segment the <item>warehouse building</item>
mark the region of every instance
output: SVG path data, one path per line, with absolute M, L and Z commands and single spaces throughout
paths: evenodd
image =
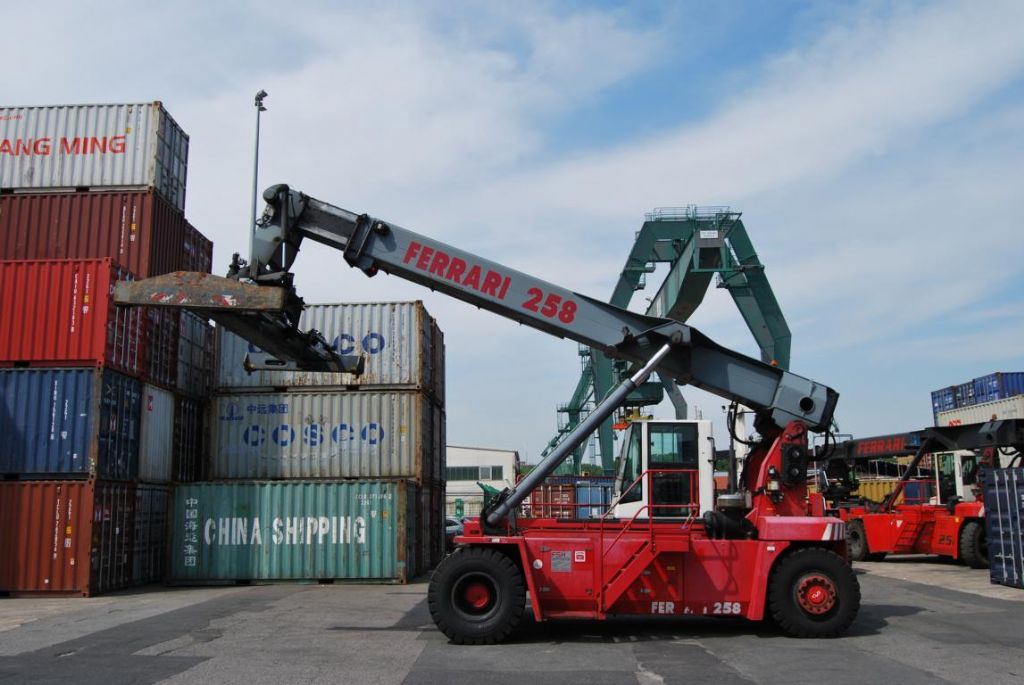
M 500 490 L 514 484 L 520 464 L 519 452 L 512 450 L 454 446 L 448 445 L 446 449 L 446 471 L 447 475 L 446 496 L 446 511 L 449 516 L 478 516 L 483 503 L 483 494 L 478 482 L 488 485 Z

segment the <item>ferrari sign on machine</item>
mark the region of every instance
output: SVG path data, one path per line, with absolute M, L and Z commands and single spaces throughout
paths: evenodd
M 801 637 L 836 637 L 851 625 L 859 611 L 860 589 L 847 561 L 844 522 L 826 515 L 822 496 L 808 493 L 809 432 L 827 430 L 839 395 L 831 388 L 720 346 L 695 329 L 672 319 L 641 315 L 591 298 L 367 215 L 346 211 L 279 185 L 263 193 L 269 205 L 256 229 L 249 261 L 233 260 L 230 280 L 206 281 L 206 290 L 236 293 L 234 304 L 216 307 L 215 319 L 225 327 L 257 339 L 300 367 L 309 351 L 277 343 L 271 331 L 284 331 L 284 339 L 309 339 L 294 329 L 295 313 L 250 315 L 268 290 L 279 289 L 290 302 L 297 298 L 289 271 L 304 238 L 339 249 L 347 263 L 371 276 L 385 271 L 548 333 L 576 341 L 633 365 L 631 371 L 537 467 L 513 487 L 487 497 L 480 518 L 468 520 L 454 550 L 434 571 L 428 593 L 429 610 L 438 628 L 456 643 L 489 644 L 509 637 L 525 613 L 528 592 L 536 621 L 630 615 L 723 616 L 760 620 L 769 616 L 788 634 Z M 574 505 L 546 506 L 542 501 L 544 480 L 656 370 L 661 377 L 702 388 L 756 411 L 760 439 L 747 458 L 743 481 L 729 492 L 714 492 L 709 422 L 700 421 L 641 421 L 631 424 L 608 512 L 595 514 L 589 503 L 574 517 Z M 124 285 L 117 296 L 122 303 L 152 303 L 145 297 L 158 286 L 165 303 L 211 301 L 190 285 L 198 281 L 181 276 L 173 283 Z M 528 496 L 533 519 L 520 514 Z M 210 523 L 210 534 L 220 530 L 220 523 Z

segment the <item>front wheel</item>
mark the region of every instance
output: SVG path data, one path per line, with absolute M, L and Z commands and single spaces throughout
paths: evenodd
M 780 560 L 772 572 L 768 589 L 768 610 L 778 626 L 791 636 L 803 638 L 828 638 L 837 637 L 847 630 L 857 616 L 860 603 L 860 590 L 858 581 L 851 568 L 840 556 L 829 550 L 821 548 L 805 548 L 797 550 Z
M 522 573 L 509 557 L 497 550 L 485 547 L 469 547 L 460 549 L 443 560 L 432 576 L 428 591 L 429 610 L 436 625 L 450 640 L 458 644 L 494 644 L 507 638 L 519 623 L 525 607 L 526 590 Z
M 962 527 L 959 539 L 959 556 L 970 568 L 980 569 L 989 567 L 987 540 L 984 524 L 979 521 L 968 521 Z

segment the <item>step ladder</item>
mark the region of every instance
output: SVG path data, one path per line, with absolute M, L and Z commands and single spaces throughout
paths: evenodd
M 921 521 L 916 519 L 903 519 L 903 525 L 899 527 L 900 531 L 894 546 L 894 553 L 906 552 L 913 551 L 920 530 L 922 526 Z
M 624 563 L 617 569 L 603 586 L 597 599 L 599 612 L 604 613 L 623 595 L 644 570 L 648 568 L 657 555 L 651 540 L 642 540 L 636 549 Z

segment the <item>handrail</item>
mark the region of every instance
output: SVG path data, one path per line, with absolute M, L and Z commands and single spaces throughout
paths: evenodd
M 604 600 L 605 584 L 605 567 L 604 560 L 606 555 L 632 527 L 642 512 L 647 511 L 652 512 L 647 518 L 648 545 L 654 546 L 654 512 L 655 508 L 686 507 L 689 512 L 683 523 L 683 527 L 691 525 L 695 517 L 693 512 L 699 508 L 699 469 L 649 469 L 644 471 L 610 504 L 608 509 L 600 519 L 599 540 L 596 562 L 599 568 L 599 590 L 595 597 L 598 611 L 603 611 L 602 605 Z M 644 503 L 622 527 L 606 549 L 604 543 L 606 520 L 625 495 L 645 479 L 647 480 L 648 502 Z M 653 502 L 654 492 L 654 474 L 671 474 L 673 473 L 686 473 L 697 478 L 690 478 L 690 501 L 686 503 L 657 504 Z

